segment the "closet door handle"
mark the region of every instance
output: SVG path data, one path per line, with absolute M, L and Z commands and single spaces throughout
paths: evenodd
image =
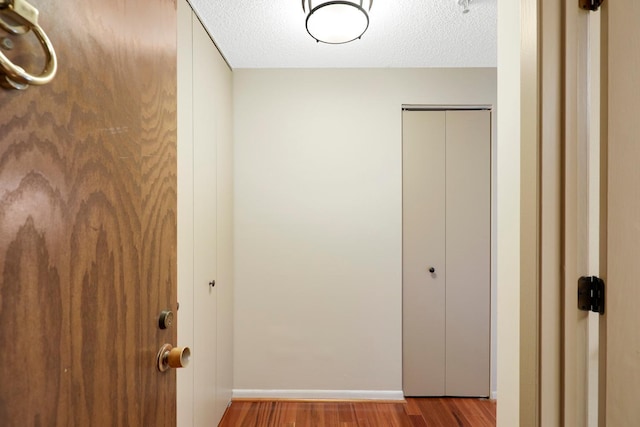
M 434 267 L 430 267 L 428 271 L 431 273 L 435 273 L 435 269 Z

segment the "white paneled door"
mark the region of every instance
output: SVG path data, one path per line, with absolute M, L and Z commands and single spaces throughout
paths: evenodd
M 231 399 L 233 363 L 232 350 L 233 317 L 232 166 L 232 73 L 207 32 L 187 2 L 183 0 L 178 3 L 179 30 L 178 35 L 178 134 L 178 290 L 180 306 L 180 320 L 178 335 L 182 342 L 191 342 L 193 351 L 190 366 L 178 374 L 178 426 L 218 425 Z
M 451 110 L 447 111 L 403 111 L 403 388 L 406 396 L 488 396 L 490 389 L 490 302 L 491 129 L 491 112 L 486 110 Z
M 194 280 L 194 344 L 193 370 L 194 374 L 194 426 L 209 424 L 221 417 L 216 413 L 217 335 L 217 309 L 218 287 L 214 286 L 217 279 L 217 175 L 216 112 L 211 103 L 217 97 L 215 81 L 212 75 L 215 68 L 218 53 L 205 29 L 194 14 L 193 18 L 193 139 L 193 172 L 194 194 L 193 206 L 194 244 L 193 262 Z

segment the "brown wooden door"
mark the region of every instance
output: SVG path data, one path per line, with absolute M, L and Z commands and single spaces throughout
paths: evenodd
M 171 0 L 105 1 L 91 0 L 31 1 L 40 11 L 40 23 L 57 49 L 59 73 L 51 84 L 22 91 L 0 91 L 0 334 L 6 355 L 0 367 L 0 426 L 66 425 L 91 426 L 162 426 L 175 424 L 175 372 L 159 373 L 155 363 L 156 353 L 163 343 L 176 344 L 175 328 L 158 329 L 158 313 L 163 309 L 176 310 L 176 32 L 175 3 Z M 16 47 L 6 54 L 27 69 L 37 71 L 44 57 L 32 35 L 10 36 L 0 31 L 0 36 L 12 38 Z

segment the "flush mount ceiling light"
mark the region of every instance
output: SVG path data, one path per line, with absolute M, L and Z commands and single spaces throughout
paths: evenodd
M 465 14 L 469 12 L 469 6 L 472 0 L 457 0 L 458 5 L 462 7 L 463 11 L 463 14 Z
M 302 0 L 302 7 L 305 12 L 309 11 L 306 20 L 306 28 L 308 32 L 317 42 L 321 42 L 329 44 L 344 44 L 360 38 L 366 31 L 369 25 L 369 19 L 367 11 L 371 8 L 373 0 Z

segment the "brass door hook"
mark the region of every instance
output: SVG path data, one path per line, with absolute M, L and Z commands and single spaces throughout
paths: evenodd
M 0 71 L 5 74 L 4 79 L 3 86 L 10 88 L 24 90 L 30 85 L 43 85 L 49 83 L 55 76 L 57 69 L 57 58 L 53 47 L 49 39 L 46 34 L 38 24 L 38 10 L 25 0 L 0 0 L 0 28 L 14 35 L 22 35 L 32 30 L 39 41 L 45 53 L 46 59 L 46 65 L 40 75 L 33 75 L 27 72 L 21 67 L 15 64 L 10 60 L 0 51 Z M 9 15 L 3 18 L 2 14 Z

